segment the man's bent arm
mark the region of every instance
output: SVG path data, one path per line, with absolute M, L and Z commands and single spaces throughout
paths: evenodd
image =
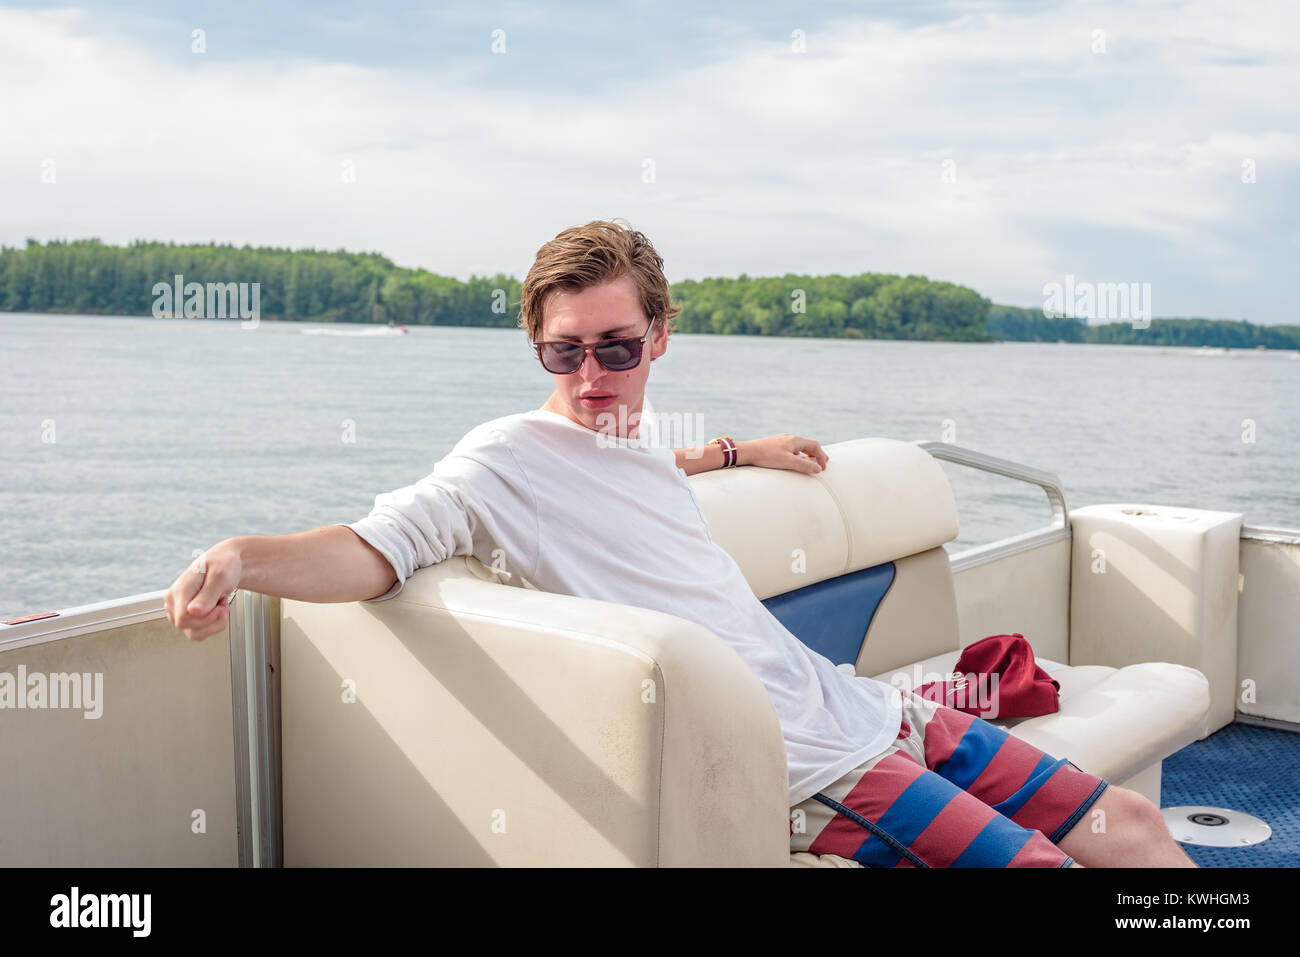
M 242 568 L 238 587 L 272 596 L 321 603 L 366 600 L 382 595 L 396 583 L 397 577 L 392 565 L 372 546 L 346 525 L 328 525 L 303 532 L 272 536 L 239 536 L 220 543 L 237 549 Z

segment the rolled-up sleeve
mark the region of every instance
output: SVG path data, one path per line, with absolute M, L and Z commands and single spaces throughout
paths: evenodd
M 364 518 L 346 525 L 373 547 L 391 564 L 398 580 L 388 592 L 371 600 L 380 601 L 396 596 L 416 569 L 441 562 L 454 555 L 471 555 L 492 568 L 532 578 L 539 554 L 537 505 L 535 495 L 508 442 L 500 432 L 479 428 L 468 433 L 447 456 L 437 462 L 429 475 L 414 484 L 377 495 L 371 512 Z

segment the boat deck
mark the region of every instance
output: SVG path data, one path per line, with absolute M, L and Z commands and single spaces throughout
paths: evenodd
M 1164 759 L 1160 806 L 1204 805 L 1232 809 L 1259 817 L 1272 828 L 1271 838 L 1257 845 L 1225 848 L 1180 844 L 1195 863 L 1204 868 L 1300 867 L 1300 805 L 1295 794 L 1300 777 L 1300 733 L 1234 722 Z

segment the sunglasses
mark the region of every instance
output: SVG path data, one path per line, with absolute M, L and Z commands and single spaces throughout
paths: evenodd
M 564 341 L 535 341 L 531 343 L 543 367 L 552 374 L 568 375 L 579 370 L 589 350 L 593 353 L 599 365 L 609 371 L 624 371 L 636 367 L 641 360 L 644 345 L 656 321 L 652 317 L 646 333 L 640 337 L 609 339 L 598 343 L 586 344 Z

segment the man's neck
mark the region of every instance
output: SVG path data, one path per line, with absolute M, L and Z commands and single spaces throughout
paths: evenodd
M 613 436 L 634 440 L 638 438 L 642 412 L 645 403 L 644 396 L 638 409 L 621 414 L 618 410 L 608 410 L 600 414 L 615 417 L 607 433 Z M 592 427 L 568 412 L 563 404 L 553 392 L 540 409 L 562 416 L 591 431 L 599 433 L 602 429 Z M 609 421 L 598 417 L 597 422 Z

